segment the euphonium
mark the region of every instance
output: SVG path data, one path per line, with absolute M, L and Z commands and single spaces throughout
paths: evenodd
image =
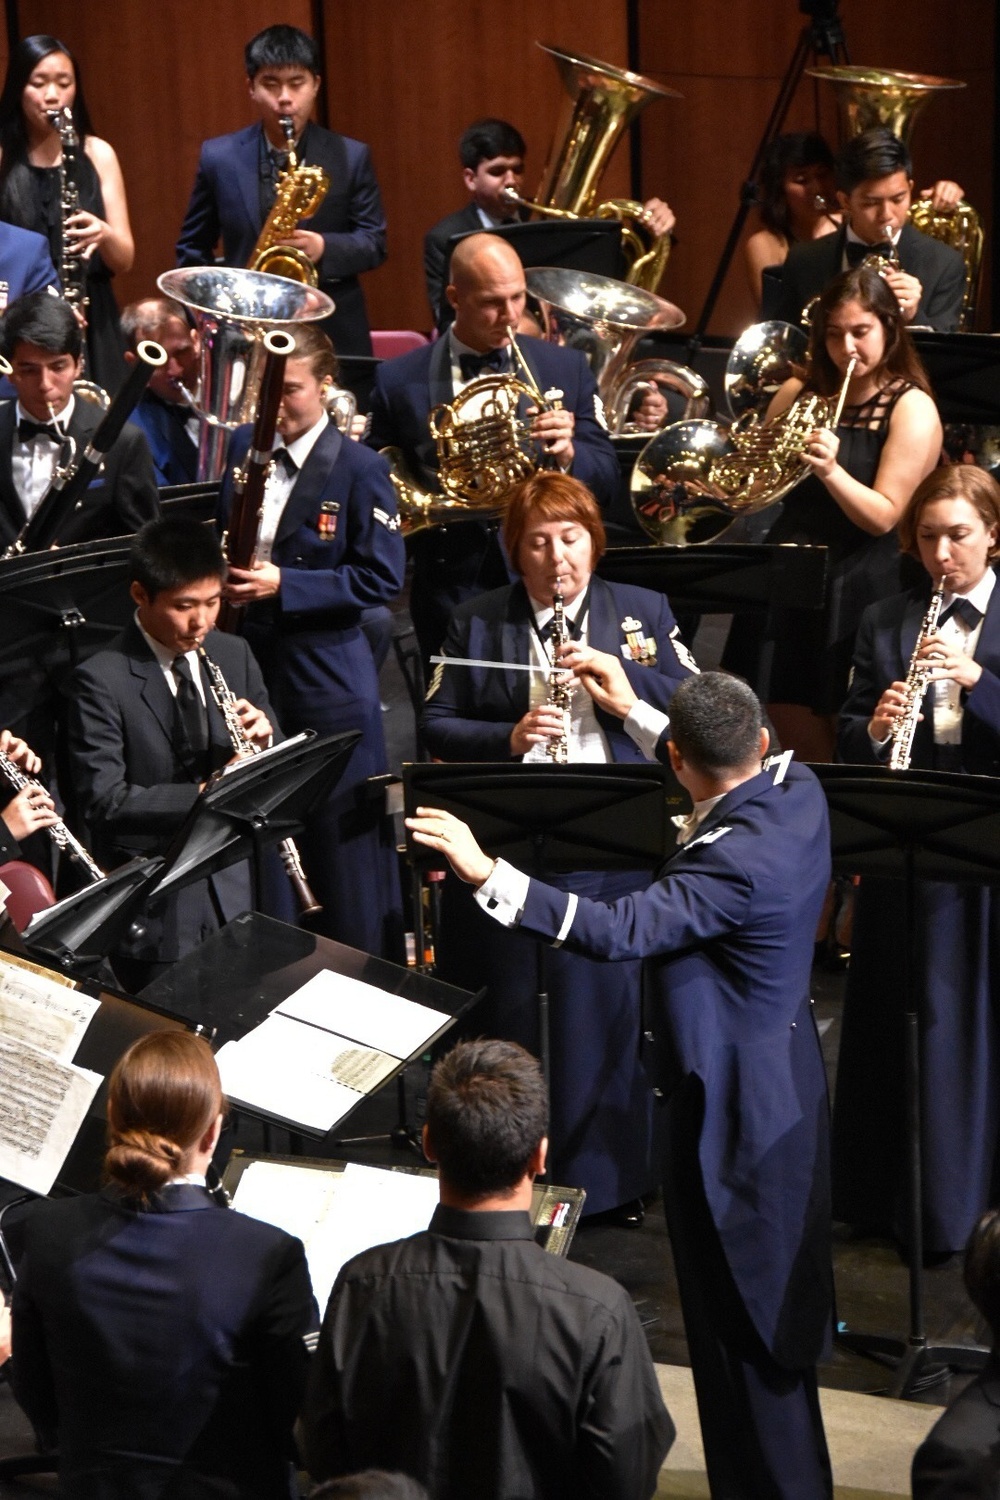
M 890 736 L 892 743 L 889 761 L 890 769 L 907 769 L 910 763 L 913 741 L 928 680 L 933 667 L 931 663 L 920 660 L 920 654 L 925 642 L 936 630 L 944 598 L 944 578 L 935 588 L 920 628 L 908 667 L 904 688 L 904 703 L 901 715 L 894 720 Z
M 290 116 L 281 116 L 280 122 L 286 141 L 288 164 L 278 184 L 275 201 L 264 224 L 248 264 L 248 269 L 280 276 L 315 287 L 318 283 L 317 267 L 302 250 L 279 242 L 292 234 L 302 220 L 314 214 L 324 200 L 330 185 L 329 177 L 322 168 L 297 163 L 294 147 L 294 125 Z
M 546 217 L 576 219 L 590 217 L 619 219 L 623 226 L 623 245 L 629 266 L 627 281 L 655 292 L 665 268 L 671 245 L 669 233 L 658 236 L 649 231 L 642 203 L 629 199 L 612 199 L 598 203 L 597 186 L 616 143 L 636 114 L 656 97 L 683 97 L 675 91 L 641 75 L 590 58 L 538 43 L 554 60 L 569 97 L 564 106 L 536 198 L 527 200 L 508 187 L 505 197 Z

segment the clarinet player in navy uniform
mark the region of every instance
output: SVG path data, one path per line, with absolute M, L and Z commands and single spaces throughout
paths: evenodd
M 613 652 L 623 657 L 629 679 L 644 702 L 666 709 L 679 681 L 697 669 L 681 639 L 666 596 L 640 588 L 606 582 L 593 573 L 606 545 L 599 508 L 585 486 L 571 476 L 542 470 L 512 490 L 505 511 L 502 540 L 521 581 L 466 602 L 455 613 L 444 647 L 445 656 L 546 667 L 550 658 L 554 588 L 561 589 L 567 630 L 581 648 Z M 633 1225 L 643 1220 L 642 1196 L 655 1186 L 652 1095 L 639 1054 L 640 998 L 638 961 L 605 967 L 565 951 L 547 957 L 551 1051 L 551 1147 L 553 1180 L 582 1187 L 587 1191 L 586 1211 Z M 421 725 L 429 753 L 446 761 L 529 762 L 549 765 L 549 748 L 564 735 L 568 763 L 637 762 L 644 755 L 617 717 L 596 709 L 582 685 L 571 695 L 568 717 L 548 700 L 546 676 L 517 670 L 442 665 L 432 680 Z M 534 953 L 482 914 L 461 881 L 446 881 L 437 953 L 439 977 L 472 990 L 487 986 L 487 995 L 467 1020 L 472 1034 L 503 1037 L 539 1054 Z M 559 879 L 564 888 L 610 901 L 645 884 L 651 871 L 579 871 Z
M 661 747 L 694 804 L 676 850 L 649 888 L 609 904 L 543 884 L 482 853 L 465 824 L 438 810 L 421 807 L 408 823 L 417 841 L 444 853 L 487 913 L 504 925 L 606 961 L 643 959 L 644 1026 L 664 1107 L 664 1195 L 712 1494 L 730 1500 L 830 1500 L 832 1483 L 814 1368 L 828 1346 L 832 1302 L 826 1077 L 808 995 L 814 931 L 831 871 L 826 799 L 813 774 L 786 755 L 761 767 L 768 743 L 757 698 L 741 680 L 713 671 L 681 682 L 670 703 L 669 739 Z M 608 654 L 579 668 L 601 706 L 623 717 L 636 697 L 618 660 Z
M 359 622 L 364 609 L 388 604 L 402 589 L 405 559 L 394 494 L 385 460 L 342 435 L 326 413 L 325 396 L 334 383 L 336 360 L 328 337 L 308 324 L 295 330 L 295 348 L 286 365 L 273 469 L 265 492 L 254 564 L 251 569 L 230 568 L 225 597 L 246 609 L 245 633 L 258 659 L 283 726 L 289 735 L 310 728 L 323 735 L 355 729 L 363 732 L 340 781 L 299 841 L 309 881 L 324 910 L 317 926 L 325 935 L 378 956 L 399 957 L 402 939 L 401 905 L 394 843 L 379 798 L 370 795 L 365 780 L 388 771 L 375 664 Z M 232 470 L 244 460 L 252 433 L 248 426 L 233 435 L 222 493 L 220 524 L 224 530 L 232 498 Z
M 993 564 L 1000 554 L 1000 487 L 988 472 L 965 465 L 935 470 L 916 490 L 899 526 L 901 548 L 918 557 L 928 575 L 922 587 L 871 606 L 861 621 L 851 690 L 840 716 L 839 758 L 857 764 L 884 764 L 891 750 L 889 735 L 903 708 L 903 687 L 933 585 L 943 578 L 945 591 L 939 625 L 923 644 L 920 656 L 932 668 L 913 742 L 912 767 L 1000 776 L 1000 598 Z M 995 887 L 922 881 L 917 885 L 917 999 L 921 1017 L 924 1229 L 926 1253 L 936 1257 L 961 1250 L 984 1208 L 996 1201 L 1000 1179 L 1000 900 Z M 863 879 L 859 891 L 846 996 L 834 1118 L 834 1204 L 836 1215 L 863 1231 L 904 1238 L 906 1165 L 903 1106 L 903 971 L 899 946 L 903 929 L 903 888 L 901 883 Z

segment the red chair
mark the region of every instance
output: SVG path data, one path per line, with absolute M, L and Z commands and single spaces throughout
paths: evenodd
M 14 860 L 0 865 L 0 880 L 10 891 L 5 903 L 8 916 L 18 932 L 23 931 L 35 914 L 55 904 L 55 895 L 48 879 L 34 866 L 23 861 Z
M 389 359 L 410 352 L 432 341 L 425 335 L 413 330 L 374 330 L 371 335 L 374 356 L 379 359 Z

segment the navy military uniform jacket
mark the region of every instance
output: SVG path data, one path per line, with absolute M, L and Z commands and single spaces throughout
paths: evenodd
M 151 453 L 157 486 L 169 486 L 190 483 L 196 479 L 198 448 L 186 429 L 186 422 L 192 411 L 187 404 L 167 403 L 147 390 L 134 409 L 130 421 L 143 432 Z
M 360 142 L 309 123 L 300 157 L 304 164 L 322 167 L 331 181 L 328 193 L 316 212 L 299 226 L 322 234 L 326 248 L 318 268 L 320 289 L 333 296 L 337 310 L 323 325 L 341 355 L 371 355 L 371 340 L 359 274 L 378 267 L 386 258 L 386 227 L 383 207 L 368 147 Z M 204 141 L 192 192 L 176 248 L 178 266 L 209 265 L 221 234 L 225 264 L 244 267 L 250 259 L 264 222 L 260 198 L 260 168 L 263 128 L 258 122 L 238 132 Z
M 108 1500 L 158 1500 L 169 1494 L 193 1500 L 268 1500 L 291 1493 L 292 1427 L 305 1384 L 307 1358 L 303 1337 L 315 1324 L 315 1310 L 302 1243 L 279 1229 L 216 1206 L 202 1187 L 185 1184 L 165 1188 L 144 1211 L 127 1205 L 115 1191 L 33 1205 L 27 1220 L 13 1312 L 18 1349 L 13 1376 L 16 1397 L 42 1435 L 58 1443 L 61 1493 L 71 1497 L 100 1495 Z
M 429 690 L 422 721 L 423 738 L 431 754 L 446 761 L 511 760 L 510 733 L 529 708 L 529 674 L 521 671 L 438 665 Z M 590 646 L 622 658 L 627 676 L 640 697 L 665 711 L 680 680 L 697 668 L 682 641 L 666 596 L 645 589 L 608 582 L 594 575 L 590 584 L 588 635 Z M 531 660 L 532 608 L 522 582 L 468 602 L 456 611 L 444 648 L 444 655 L 523 664 Z M 644 757 L 617 717 L 594 708 L 614 761 L 642 761 Z
M 714 806 L 690 842 L 676 851 L 650 889 L 608 905 L 574 897 L 532 879 L 519 930 L 554 939 L 564 930 L 567 947 L 609 960 L 643 957 L 646 1024 L 653 1030 L 662 1087 L 694 1077 L 702 1084 L 704 1111 L 698 1155 L 708 1206 L 733 1280 L 758 1334 L 777 1362 L 791 1370 L 815 1364 L 826 1342 L 832 1303 L 826 1078 L 808 993 L 815 930 L 830 874 L 829 825 L 825 797 L 813 773 L 792 763 L 780 781 L 767 769 L 737 787 Z
M 851 688 L 838 723 L 838 749 L 841 760 L 858 764 L 880 763 L 866 729 L 879 698 L 892 681 L 904 681 L 929 600 L 929 587 L 893 597 L 870 607 L 862 618 L 856 646 Z M 983 665 L 982 676 L 972 691 L 964 695 L 961 746 L 962 768 L 970 774 L 1000 776 L 1000 587 L 993 587 L 973 658 Z M 933 721 L 927 710 L 914 735 L 912 764 L 931 768 L 934 764 Z
M 965 266 L 959 251 L 905 223 L 900 233 L 898 251 L 902 269 L 920 280 L 922 287 L 921 300 L 913 322 L 943 332 L 954 331 L 958 325 L 964 292 Z M 847 228 L 842 228 L 813 240 L 793 245 L 781 271 L 780 318 L 795 325 L 801 325 L 803 307 L 841 272 Z

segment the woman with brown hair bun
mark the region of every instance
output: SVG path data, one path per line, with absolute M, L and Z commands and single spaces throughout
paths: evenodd
M 302 1242 L 269 1225 L 220 1209 L 206 1189 L 205 1178 L 220 1132 L 224 1105 L 216 1062 L 204 1040 L 181 1031 L 159 1031 L 140 1039 L 123 1055 L 108 1081 L 107 1187 L 100 1194 L 36 1204 L 29 1213 L 13 1303 L 13 1391 L 43 1440 L 58 1448 L 61 1493 L 76 1500 L 209 1500 L 269 1500 L 292 1493 L 292 1428 L 303 1391 L 307 1359 L 303 1336 L 317 1324 Z
M 906 993 L 904 885 L 865 877 L 860 886 L 846 994 L 834 1116 L 833 1164 L 835 1216 L 863 1230 L 905 1240 L 907 1176 L 903 1089 L 904 1013 L 915 997 L 920 1017 L 924 1227 L 927 1252 L 939 1256 L 962 1249 L 982 1210 L 997 1201 L 1000 1171 L 1000 898 L 994 886 L 925 881 L 916 884 L 914 992 Z M 934 585 L 943 582 L 944 596 L 938 625 L 922 644 L 921 657 L 931 670 L 912 746 L 912 767 L 1000 777 L 1000 597 L 994 565 L 1000 554 L 1000 484 L 976 466 L 938 468 L 918 487 L 899 525 L 900 544 L 924 566 L 922 586 L 876 604 L 866 612 L 859 629 L 851 691 L 839 719 L 839 758 L 853 763 L 884 764 L 890 753 L 892 728 L 904 710 L 903 685 Z

